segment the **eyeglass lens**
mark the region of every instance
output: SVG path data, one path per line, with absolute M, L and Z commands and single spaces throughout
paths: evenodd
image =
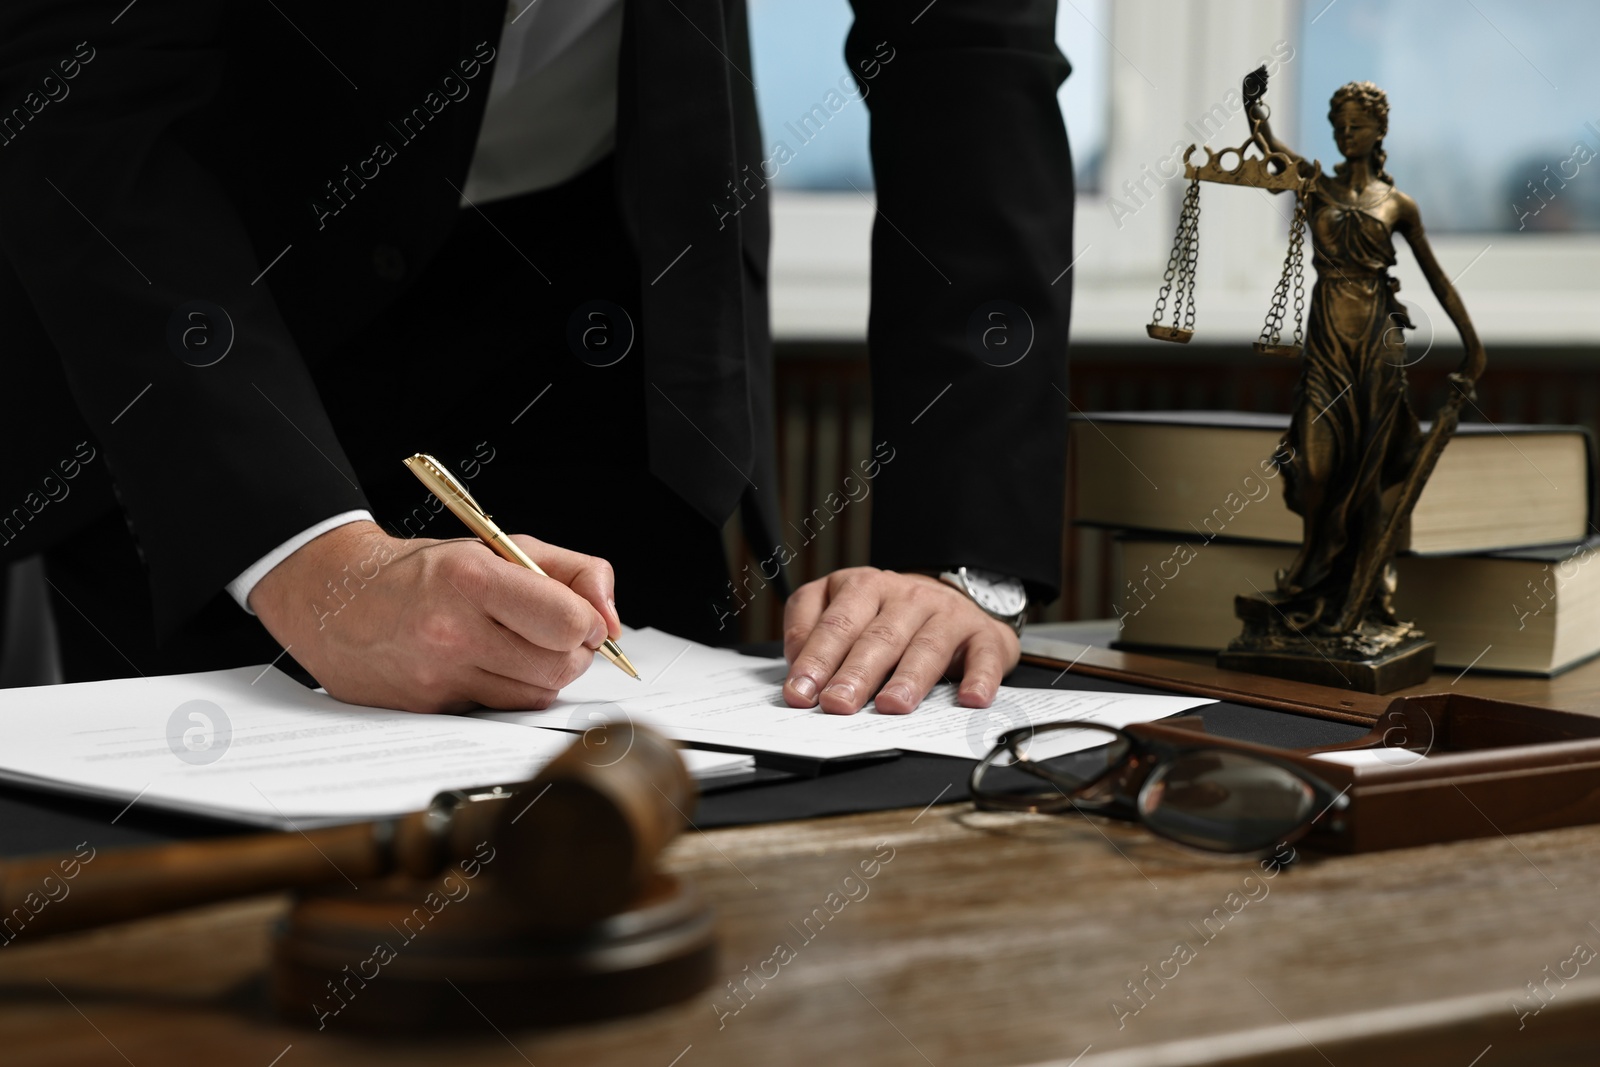
M 1033 771 L 1069 791 L 1093 783 L 1126 758 L 1130 746 L 1127 740 L 1111 731 L 1091 725 L 1064 724 L 1059 726 L 1046 726 L 1020 734 L 1010 745 L 1013 754 L 1029 763 Z
M 1202 849 L 1231 852 L 1270 848 L 1315 815 L 1316 793 L 1310 785 L 1286 769 L 1246 754 L 1212 749 L 1184 754 L 1157 768 L 1143 786 L 1137 799 L 1141 816 L 1149 827 L 1175 840 Z

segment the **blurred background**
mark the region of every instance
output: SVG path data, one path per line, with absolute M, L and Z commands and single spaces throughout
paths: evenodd
M 1156 22 L 1152 4 L 1106 0 L 1060 0 L 1056 39 L 1075 69 L 1059 97 L 1072 142 L 1079 193 L 1119 196 L 1106 171 L 1108 135 L 1116 114 L 1119 140 L 1164 157 L 1169 135 L 1240 80 L 1205 86 L 1165 121 L 1139 124 L 1140 108 L 1114 105 L 1112 61 L 1142 77 L 1126 54 L 1128 48 L 1153 57 L 1151 77 L 1210 66 L 1202 52 L 1210 38 L 1190 31 L 1226 19 L 1239 30 L 1240 56 L 1255 48 L 1265 55 L 1293 54 L 1272 83 L 1279 127 L 1310 157 L 1338 158 L 1324 119 L 1331 91 L 1349 80 L 1371 80 L 1388 91 L 1393 109 L 1388 144 L 1401 148 L 1405 188 L 1428 208 L 1427 226 L 1435 233 L 1600 232 L 1600 182 L 1575 180 L 1571 147 L 1582 140 L 1595 152 L 1600 116 L 1600 65 L 1594 62 L 1595 41 L 1600 40 L 1600 7 L 1587 0 L 1543 0 L 1533 5 L 1505 0 L 1335 0 L 1309 4 L 1196 2 L 1174 28 L 1171 4 Z M 851 22 L 848 0 L 751 0 L 755 61 L 764 127 L 773 140 L 847 71 L 839 52 Z M 827 131 L 782 169 L 774 185 L 788 192 L 846 192 L 872 186 L 866 109 L 857 102 L 830 120 Z M 1555 181 L 1546 211 L 1529 187 L 1565 173 L 1570 189 Z

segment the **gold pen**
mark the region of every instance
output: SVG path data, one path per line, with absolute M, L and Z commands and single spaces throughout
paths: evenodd
M 500 556 L 510 562 L 519 564 L 541 575 L 548 577 L 545 571 L 506 535 L 467 491 L 440 462 L 429 454 L 417 453 L 403 461 L 407 468 L 475 534 Z M 607 636 L 596 651 L 636 680 L 641 677 L 618 645 Z

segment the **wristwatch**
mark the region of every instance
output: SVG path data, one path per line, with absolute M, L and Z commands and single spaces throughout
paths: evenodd
M 938 573 L 938 578 L 965 593 L 987 614 L 1009 626 L 1020 636 L 1025 622 L 1028 599 L 1023 583 L 1019 579 L 977 568 L 960 567 Z

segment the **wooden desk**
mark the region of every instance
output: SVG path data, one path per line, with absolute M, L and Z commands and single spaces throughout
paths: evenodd
M 1222 1064 L 1410 1064 L 1467 1067 L 1593 1063 L 1600 1059 L 1600 955 L 1573 964 L 1575 945 L 1600 950 L 1600 826 L 1349 857 L 1310 857 L 1266 880 L 1257 863 L 1191 857 L 1126 824 L 1080 818 L 977 814 L 964 804 L 687 835 L 668 851 L 668 866 L 693 878 L 721 912 L 722 981 L 748 980 L 744 1002 L 721 985 L 650 1016 L 538 1034 L 498 1017 L 467 1038 L 374 1042 L 344 1034 L 334 1016 L 323 1033 L 270 1021 L 259 1008 L 270 925 L 285 907 L 280 898 L 244 902 L 28 946 L 22 939 L 0 952 L 0 1063 L 17 1064 L 439 1065 L 615 1064 L 693 1067 L 714 1064 L 1054 1064 L 1087 1067 Z M 1546 982 L 1542 1011 L 1522 1016 L 1540 1004 L 1524 986 Z M 787 963 L 767 964 L 779 943 L 793 948 Z M 861 880 L 859 863 L 880 858 L 875 878 Z

